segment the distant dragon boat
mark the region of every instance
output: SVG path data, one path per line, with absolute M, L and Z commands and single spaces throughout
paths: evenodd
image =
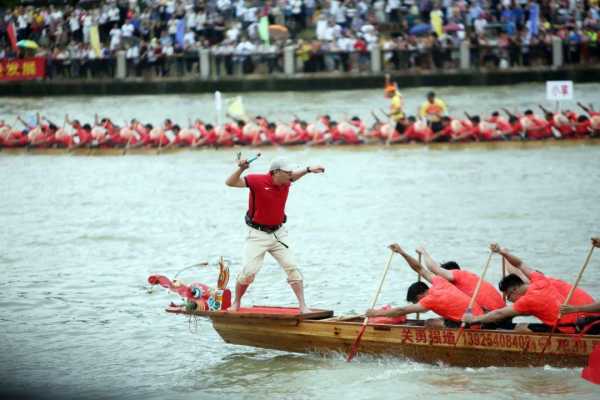
M 541 140 L 484 141 L 465 142 L 421 143 L 400 143 L 387 146 L 383 144 L 329 145 L 308 146 L 303 144 L 282 146 L 285 147 L 309 147 L 317 149 L 333 148 L 354 149 L 363 149 L 386 147 L 408 149 L 455 150 L 482 149 L 530 149 L 550 147 L 565 147 L 599 145 L 600 138 L 588 138 L 586 139 L 569 139 L 557 140 L 553 139 Z M 94 147 L 72 148 L 18 147 L 1 147 L 0 154 L 11 155 L 22 155 L 26 154 L 37 155 L 62 155 L 97 156 L 147 155 L 170 154 L 186 151 L 203 151 L 217 149 L 213 147 L 167 147 L 163 148 L 151 147 L 126 148 L 120 147 Z M 236 146 L 232 147 L 222 147 L 218 149 L 245 148 L 258 148 L 255 146 Z M 271 145 L 257 147 L 260 148 L 276 147 Z

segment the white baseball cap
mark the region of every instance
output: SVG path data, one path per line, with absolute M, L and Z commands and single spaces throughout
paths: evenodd
M 293 165 L 287 159 L 283 157 L 278 157 L 274 159 L 273 159 L 270 165 L 269 170 L 270 171 L 280 170 L 284 171 L 289 172 L 293 171 L 294 169 Z

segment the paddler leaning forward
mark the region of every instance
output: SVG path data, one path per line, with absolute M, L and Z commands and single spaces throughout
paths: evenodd
M 402 256 L 413 270 L 421 275 L 432 286 L 428 286 L 423 282 L 415 282 L 409 287 L 406 299 L 412 304 L 387 310 L 367 310 L 367 317 L 393 317 L 416 313 L 423 313 L 431 310 L 444 319 L 430 319 L 425 322 L 426 326 L 438 327 L 442 326 L 456 328 L 460 326 L 460 322 L 470 303 L 470 298 L 450 282 L 441 276 L 437 276 L 427 269 L 422 267 L 420 263 L 406 252 L 397 244 L 391 244 L 390 249 Z M 478 316 L 483 315 L 483 310 L 476 302 L 472 308 L 473 315 Z M 477 325 L 470 328 L 477 328 Z
M 513 303 L 512 305 L 496 310 L 484 315 L 477 315 L 466 314 L 463 320 L 468 323 L 487 323 L 514 316 L 533 316 L 539 319 L 543 323 L 530 323 L 526 325 L 527 331 L 542 332 L 549 332 L 555 328 L 564 333 L 574 333 L 577 329 L 577 314 L 560 315 L 560 306 L 565 303 L 566 297 L 562 283 L 528 267 L 517 257 L 509 253 L 507 249 L 502 248 L 494 242 L 490 247 L 491 251 L 501 254 L 511 264 L 517 267 L 520 271 L 524 271 L 527 276 L 527 283 L 522 277 L 515 273 L 511 273 L 500 281 L 499 288 L 506 296 L 507 300 Z M 591 240 L 594 247 L 600 247 L 600 241 L 597 237 Z M 582 292 L 577 296 L 581 301 L 581 296 L 588 297 Z M 594 301 L 590 296 L 588 300 L 590 305 Z M 584 311 L 583 316 L 588 316 Z
M 300 313 L 307 313 L 311 310 L 305 305 L 302 275 L 298 269 L 287 239 L 287 230 L 283 225 L 286 221 L 285 206 L 290 186 L 305 175 L 311 173 L 324 173 L 324 167 L 319 165 L 308 167 L 294 171 L 290 163 L 285 158 L 276 158 L 271 163 L 268 173 L 264 174 L 249 174 L 242 178 L 243 171 L 249 168 L 249 160 L 239 160 L 237 169 L 225 180 L 228 187 L 250 188 L 249 199 L 249 206 L 245 218 L 248 229 L 245 245 L 245 251 L 243 268 L 237 277 L 234 302 L 228 311 L 234 312 L 240 309 L 241 299 L 263 264 L 265 253 L 269 252 L 277 261 L 287 274 L 289 283 L 298 301 Z

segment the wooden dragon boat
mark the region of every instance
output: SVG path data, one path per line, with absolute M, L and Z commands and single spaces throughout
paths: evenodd
M 538 367 L 547 365 L 555 367 L 584 367 L 594 346 L 600 345 L 600 336 L 588 336 L 576 337 L 572 335 L 491 330 L 467 330 L 458 338 L 459 329 L 424 327 L 423 321 L 409 320 L 402 325 L 368 325 L 360 344 L 359 353 L 402 357 L 419 362 L 434 364 L 441 363 L 453 366 L 468 367 L 487 367 L 491 366 L 512 367 Z M 299 314 L 295 308 L 263 307 L 242 308 L 239 312 L 215 311 L 191 311 L 183 306 L 170 305 L 166 312 L 210 318 L 214 328 L 226 343 L 301 353 L 313 352 L 320 353 L 339 352 L 348 353 L 363 323 L 363 317 L 334 317 L 332 311 L 320 310 L 307 314 Z
M 381 144 L 341 145 L 310 146 L 316 149 L 349 149 L 353 150 L 362 149 L 371 149 L 385 147 L 401 149 L 458 150 L 474 150 L 531 149 L 551 147 L 566 147 L 600 145 L 600 138 L 590 138 L 586 139 L 573 139 L 557 140 L 553 139 L 541 140 L 529 140 L 477 142 L 443 143 L 432 143 L 424 144 L 418 143 L 385 145 Z M 112 156 L 135 155 L 155 155 L 176 153 L 184 151 L 215 150 L 211 147 L 192 148 L 188 147 L 168 147 L 160 149 L 154 147 L 126 148 L 100 148 L 96 147 L 67 149 L 63 148 L 29 148 L 25 147 L 13 148 L 0 148 L 0 155 L 22 155 L 26 154 L 35 155 L 67 155 L 90 156 Z M 301 144 L 284 147 L 300 148 L 306 148 Z M 266 145 L 259 148 L 273 148 L 278 146 Z M 232 147 L 224 147 L 221 149 L 229 149 Z M 251 146 L 240 146 L 251 148 Z

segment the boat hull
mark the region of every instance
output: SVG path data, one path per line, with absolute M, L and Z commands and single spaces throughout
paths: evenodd
M 424 321 L 410 321 L 405 325 L 368 325 L 359 346 L 359 353 L 407 358 L 414 361 L 432 364 L 442 363 L 447 365 L 463 367 L 538 367 L 548 365 L 555 367 L 569 368 L 586 366 L 589 355 L 595 345 L 600 345 L 600 336 L 585 336 L 578 338 L 572 335 L 516 332 L 512 331 L 478 330 L 465 329 L 459 339 L 459 329 L 443 328 L 434 328 L 419 326 Z M 301 316 L 281 316 L 249 315 L 241 316 L 225 312 L 201 312 L 195 314 L 210 317 L 214 328 L 226 343 L 301 353 L 315 352 L 324 354 L 334 352 L 348 353 L 362 326 L 360 319 L 348 321 L 341 318 L 330 318 L 312 319 Z

